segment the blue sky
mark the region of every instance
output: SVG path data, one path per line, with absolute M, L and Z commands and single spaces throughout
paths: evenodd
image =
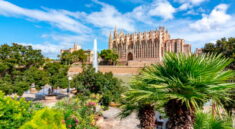
M 127 33 L 154 30 L 160 26 L 164 26 L 170 33 L 172 38 L 181 38 L 186 40 L 186 42 L 192 44 L 194 50 L 195 48 L 202 47 L 207 42 L 213 42 L 223 37 L 235 37 L 235 7 L 235 0 L 0 0 L 0 44 L 15 42 L 26 45 L 31 45 L 36 49 L 41 49 L 44 55 L 51 58 L 56 58 L 59 53 L 60 49 L 66 49 L 72 46 L 75 42 L 81 45 L 85 49 L 92 49 L 93 45 L 93 39 L 98 38 L 98 49 L 100 50 L 108 47 L 108 36 L 115 26 L 121 31 Z

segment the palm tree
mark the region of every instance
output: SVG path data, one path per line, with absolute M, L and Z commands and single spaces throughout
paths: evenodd
M 120 115 L 122 119 L 123 118 L 129 116 L 133 111 L 137 111 L 139 120 L 140 120 L 140 127 L 143 129 L 154 129 L 156 125 L 155 124 L 155 111 L 158 107 L 157 106 L 161 107 L 163 106 L 159 106 L 163 104 L 162 99 L 162 94 L 160 94 L 160 91 L 156 91 L 156 89 L 152 87 L 150 87 L 145 83 L 142 81 L 141 80 L 141 75 L 135 77 L 131 84 L 131 88 L 124 94 L 124 104 L 120 107 L 123 109 Z
M 199 56 L 169 53 L 164 56 L 162 64 L 155 64 L 151 66 L 144 69 L 135 81 L 138 82 L 136 86 L 132 86 L 130 90 L 125 93 L 125 98 L 128 103 L 124 107 L 123 114 L 128 110 L 128 105 L 132 105 L 133 102 L 139 106 L 146 102 L 151 105 L 155 106 L 162 103 L 165 103 L 164 106 L 166 114 L 169 118 L 168 122 L 167 127 L 171 129 L 193 129 L 193 124 L 195 120 L 195 110 L 211 99 L 219 104 L 220 104 L 220 100 L 223 100 L 227 98 L 226 92 L 235 85 L 231 83 L 227 83 L 227 80 L 231 78 L 235 75 L 234 71 L 228 70 L 225 71 L 225 67 L 231 63 L 231 60 L 224 58 L 220 55 L 203 55 Z M 145 84 L 141 86 L 141 84 Z

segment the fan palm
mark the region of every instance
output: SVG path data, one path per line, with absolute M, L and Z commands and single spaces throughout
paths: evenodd
M 140 127 L 144 129 L 151 129 L 155 128 L 155 110 L 159 108 L 157 107 L 163 107 L 159 105 L 163 105 L 162 97 L 160 97 L 164 94 L 160 94 L 160 91 L 156 88 L 148 86 L 146 82 L 145 84 L 142 80 L 141 82 L 141 75 L 135 77 L 131 84 L 131 89 L 124 93 L 124 104 L 120 107 L 123 109 L 120 115 L 122 118 L 125 117 L 129 116 L 133 111 L 137 111 L 139 120 L 140 120 Z
M 221 55 L 203 55 L 199 56 L 169 53 L 164 56 L 162 64 L 156 64 L 151 66 L 144 69 L 134 82 L 130 90 L 126 92 L 125 97 L 128 102 L 124 107 L 123 113 L 132 111 L 137 108 L 132 107 L 129 105 L 138 105 L 134 107 L 139 107 L 147 104 L 154 106 L 164 103 L 165 112 L 169 119 L 167 127 L 171 129 L 192 129 L 195 118 L 195 110 L 200 107 L 206 102 L 211 99 L 220 104 L 220 100 L 228 98 L 227 97 L 226 91 L 235 85 L 231 83 L 227 83 L 227 80 L 231 78 L 235 75 L 234 71 L 228 70 L 225 71 L 225 67 L 231 63 L 231 60 L 221 57 Z M 146 115 L 142 113 L 141 115 Z

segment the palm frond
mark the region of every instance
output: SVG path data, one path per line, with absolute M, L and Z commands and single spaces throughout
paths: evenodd
M 200 56 L 192 55 L 187 55 L 180 53 L 177 54 L 173 53 L 167 53 L 164 57 L 162 64 L 155 64 L 145 68 L 140 72 L 140 75 L 136 76 L 134 80 L 131 83 L 131 89 L 125 93 L 125 97 L 130 105 L 132 103 L 136 105 L 146 103 L 150 103 L 156 105 L 159 103 L 164 103 L 171 99 L 179 100 L 183 103 L 187 105 L 188 108 L 197 108 L 207 101 L 211 99 L 218 101 L 218 102 L 222 99 L 227 99 L 226 91 L 235 86 L 235 83 L 227 83 L 227 81 L 235 76 L 235 72 L 231 70 L 225 70 L 226 67 L 231 63 L 231 59 L 224 58 L 220 55 L 210 54 L 204 54 Z

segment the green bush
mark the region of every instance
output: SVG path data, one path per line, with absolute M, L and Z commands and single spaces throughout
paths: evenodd
M 53 109 L 43 108 L 35 113 L 31 121 L 28 122 L 23 125 L 20 129 L 66 129 L 65 123 L 63 123 L 64 117 L 62 113 L 58 111 Z
M 16 98 L 12 98 L 8 96 L 4 96 L 4 95 L 0 90 L 0 129 L 15 129 L 19 128 L 22 124 L 29 120 L 31 117 L 32 112 L 30 112 L 30 102 L 24 101 L 26 100 L 22 98 L 18 100 Z
M 203 113 L 202 111 L 198 111 L 196 114 L 196 117 L 194 125 L 194 129 L 232 129 L 232 123 L 231 119 L 227 116 L 222 117 L 224 118 L 217 117 L 219 116 L 213 117 L 211 113 Z
M 31 112 L 35 112 L 44 108 L 45 106 L 44 107 L 43 103 L 39 102 L 31 102 L 30 110 Z
M 100 94 L 104 97 L 101 98 L 101 104 L 105 106 L 108 106 L 110 102 L 118 102 L 123 91 L 123 87 L 121 86 L 121 82 L 119 79 L 115 78 L 111 72 L 109 73 L 107 73 L 95 72 L 94 68 L 90 67 L 84 67 L 82 72 L 76 76 L 74 78 L 72 84 L 76 89 L 77 87 L 78 92 L 84 94 L 84 95 L 88 95 L 91 93 Z
M 96 95 L 92 95 L 88 97 L 87 96 L 71 99 L 65 99 L 60 101 L 56 104 L 55 108 L 59 110 L 62 110 L 64 114 L 66 126 L 69 129 L 97 129 L 96 125 L 95 127 L 95 122 L 98 115 L 99 115 L 96 111 L 96 105 L 99 100 L 98 101 L 99 96 Z

